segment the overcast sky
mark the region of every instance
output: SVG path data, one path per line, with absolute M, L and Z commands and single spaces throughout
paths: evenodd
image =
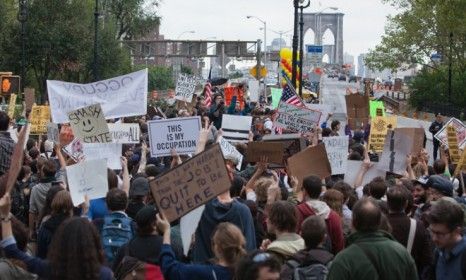
M 161 33 L 168 39 L 176 39 L 183 31 L 194 30 L 195 34 L 184 34 L 180 39 L 204 39 L 215 36 L 219 40 L 255 40 L 263 38 L 263 31 L 258 29 L 263 26 L 259 21 L 252 19 L 246 19 L 247 14 L 256 16 L 267 22 L 267 38 L 268 44 L 275 38 L 280 37 L 270 30 L 285 31 L 293 28 L 293 0 L 163 0 L 159 9 L 159 13 L 162 18 Z M 304 12 L 316 12 L 328 7 L 339 7 L 338 12 L 344 13 L 344 51 L 356 56 L 365 52 L 379 43 L 384 30 L 387 15 L 396 13 L 391 6 L 382 4 L 380 0 L 322 0 L 320 1 L 311 1 L 311 6 Z M 332 39 L 329 35 L 325 35 L 324 43 Z M 305 34 L 305 40 L 311 37 L 313 33 Z M 288 45 L 291 39 L 286 38 Z M 330 9 L 325 12 L 335 12 Z M 305 41 L 305 44 L 310 44 L 311 42 Z

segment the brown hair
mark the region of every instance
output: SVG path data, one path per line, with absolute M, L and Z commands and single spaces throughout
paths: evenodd
M 263 178 L 260 178 L 255 182 L 254 187 L 257 198 L 257 202 L 260 203 L 265 203 L 267 200 L 267 191 L 270 186 L 274 184 L 274 183 L 273 179 L 265 177 L 261 177 Z
M 73 208 L 73 205 L 70 193 L 66 190 L 62 190 L 57 193 L 56 194 L 53 199 L 51 205 L 52 214 L 63 214 L 71 216 Z
M 344 196 L 340 191 L 332 189 L 328 189 L 324 194 L 322 198 L 322 202 L 323 200 L 330 208 L 336 212 L 342 217 L 343 216 L 343 212 Z
M 285 201 L 275 201 L 271 206 L 269 213 L 269 222 L 278 230 L 282 232 L 295 232 L 297 224 L 297 214 L 294 205 L 289 202 Z
M 240 229 L 236 225 L 227 222 L 223 222 L 218 225 L 215 230 L 212 240 L 213 244 L 217 247 L 217 252 L 223 259 L 228 265 L 229 267 L 234 268 L 239 260 L 245 255 L 246 255 L 245 246 L 246 241 Z

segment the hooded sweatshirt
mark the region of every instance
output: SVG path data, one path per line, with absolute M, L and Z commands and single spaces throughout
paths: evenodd
M 39 230 L 38 236 L 37 247 L 37 256 L 43 259 L 47 258 L 48 247 L 51 242 L 55 232 L 58 228 L 69 216 L 62 214 L 53 215 L 46 221 L 42 224 Z
M 318 215 L 324 218 L 326 223 L 327 229 L 328 234 L 331 240 L 332 249 L 331 252 L 335 254 L 344 249 L 344 239 L 342 226 L 342 222 L 340 216 L 334 211 L 324 202 L 317 200 L 309 200 L 309 201 L 302 203 L 297 206 L 298 214 L 298 234 L 301 230 L 301 225 L 306 218 L 313 215 Z
M 195 233 L 195 242 L 193 250 L 193 261 L 199 263 L 204 263 L 214 257 L 211 246 L 212 242 L 212 237 L 216 226 L 222 222 L 229 222 L 236 225 L 242 232 L 246 240 L 246 249 L 248 252 L 256 249 L 255 229 L 251 213 L 248 207 L 235 199 L 231 203 L 225 204 L 222 203 L 216 198 L 206 204 L 205 208 Z
M 298 234 L 294 233 L 284 233 L 280 235 L 267 247 L 267 251 L 275 254 L 280 260 L 282 264 L 288 259 L 296 253 L 301 250 L 305 248 L 305 244 L 303 239 Z

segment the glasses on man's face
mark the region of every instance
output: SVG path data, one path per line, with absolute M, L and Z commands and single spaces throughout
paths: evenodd
M 433 236 L 438 236 L 436 237 L 444 238 L 448 235 L 452 233 L 452 231 L 444 232 L 440 231 L 436 231 L 429 227 L 428 228 L 429 233 Z
M 253 262 L 258 263 L 266 261 L 271 258 L 271 255 L 268 253 L 260 253 L 256 255 L 255 255 L 253 259 L 252 260 Z

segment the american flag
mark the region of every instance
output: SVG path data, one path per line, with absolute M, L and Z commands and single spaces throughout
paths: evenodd
M 211 76 L 211 70 L 210 68 L 208 79 L 204 89 L 205 103 L 207 107 L 211 107 L 210 106 L 212 102 L 212 93 Z
M 286 81 L 286 84 L 283 89 L 281 100 L 282 101 L 286 103 L 301 107 L 305 107 L 304 103 L 302 101 L 298 96 L 289 79 L 286 75 L 287 74 L 282 74 Z

